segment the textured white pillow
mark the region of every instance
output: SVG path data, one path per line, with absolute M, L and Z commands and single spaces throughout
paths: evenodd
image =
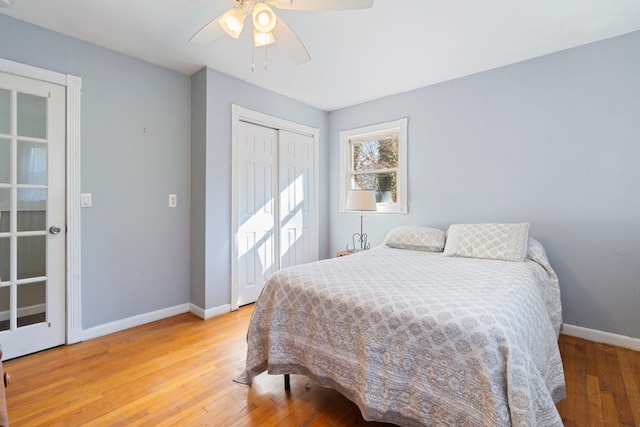
M 383 244 L 393 248 L 406 249 L 431 252 L 442 252 L 445 244 L 445 232 L 439 229 L 427 227 L 407 226 L 399 226 L 392 229 L 387 235 Z
M 524 260 L 527 253 L 530 223 L 503 224 L 490 223 L 482 224 L 453 224 L 448 228 L 444 256 L 453 256 L 477 258 L 503 260 L 519 262 Z

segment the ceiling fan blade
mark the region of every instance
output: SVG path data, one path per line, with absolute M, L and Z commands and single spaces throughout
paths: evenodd
M 311 58 L 306 48 L 292 29 L 284 21 L 280 16 L 278 16 L 276 25 L 272 32 L 277 46 L 291 59 L 291 61 L 298 65 L 308 62 Z
M 190 43 L 202 46 L 208 45 L 224 35 L 225 33 L 223 29 L 220 24 L 220 20 L 224 14 L 223 13 L 208 23 L 195 33 L 189 40 Z
M 374 0 L 294 0 L 288 1 L 276 0 L 273 5 L 281 9 L 304 11 L 328 11 L 351 10 L 371 8 L 373 5 Z

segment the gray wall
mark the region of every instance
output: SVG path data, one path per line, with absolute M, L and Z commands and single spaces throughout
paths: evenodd
M 189 302 L 190 138 L 190 80 L 187 76 L 102 48 L 0 15 L 0 57 L 54 71 L 76 75 L 82 78 L 82 191 L 93 194 L 93 207 L 82 209 L 82 329 Z M 178 208 L 168 208 L 168 193 L 178 194 Z
M 207 309 L 223 306 L 230 303 L 231 261 L 230 257 L 231 243 L 231 108 L 233 104 L 276 117 L 320 129 L 319 213 L 320 227 L 320 257 L 326 257 L 328 253 L 328 206 L 326 185 L 328 170 L 328 139 L 325 131 L 328 126 L 328 113 L 283 96 L 210 69 L 203 69 L 192 77 L 193 92 L 206 92 L 206 115 L 199 111 L 193 111 L 192 127 L 192 145 L 193 158 L 198 153 L 199 158 L 192 163 L 192 181 L 193 197 L 199 197 L 198 204 L 193 203 L 192 221 L 192 254 L 204 248 L 204 255 L 193 256 L 191 267 L 192 281 L 191 285 L 193 301 L 201 301 L 204 294 L 205 305 L 199 307 Z M 192 107 L 201 108 L 202 100 L 194 95 Z
M 531 221 L 531 234 L 543 243 L 560 278 L 564 321 L 569 324 L 640 338 L 640 198 L 638 194 L 640 179 L 640 31 L 631 34 L 402 94 L 332 112 L 330 116 L 330 243 L 332 251 L 343 249 L 349 238 L 359 227 L 357 214 L 339 212 L 339 131 L 408 116 L 408 215 L 374 214 L 365 217 L 365 229 L 373 245 L 380 244 L 389 230 L 399 224 L 429 225 L 446 229 L 451 223 Z

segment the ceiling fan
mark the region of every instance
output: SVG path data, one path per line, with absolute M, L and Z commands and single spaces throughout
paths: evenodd
M 303 64 L 311 59 L 307 50 L 296 34 L 286 23 L 283 19 L 275 14 L 273 7 L 285 10 L 310 11 L 330 11 L 364 9 L 372 7 L 374 0 L 234 0 L 235 6 L 209 22 L 193 35 L 189 41 L 194 44 L 203 46 L 211 43 L 226 34 L 237 39 L 243 31 L 245 17 L 250 14 L 253 25 L 253 40 L 256 47 L 268 45 L 274 43 L 296 64 Z

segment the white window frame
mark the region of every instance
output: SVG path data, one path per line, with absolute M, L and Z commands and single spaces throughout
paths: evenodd
M 391 204 L 380 202 L 377 203 L 377 212 L 390 213 L 407 213 L 408 209 L 407 196 L 407 117 L 402 119 L 339 132 L 340 134 L 340 212 L 346 212 L 345 206 L 347 194 L 350 189 L 350 141 L 363 139 L 369 136 L 389 132 L 398 132 L 398 156 L 397 189 L 396 203 Z

